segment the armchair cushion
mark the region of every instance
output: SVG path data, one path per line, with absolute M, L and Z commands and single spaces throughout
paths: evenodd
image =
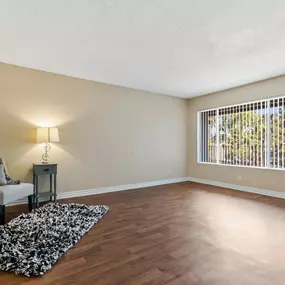
M 4 205 L 11 202 L 24 198 L 30 195 L 33 195 L 33 184 L 27 183 L 21 183 L 23 184 L 15 185 L 10 185 L 0 186 L 0 205 Z
M 2 166 L 4 170 L 6 183 L 1 184 L 1 179 L 0 182 L 0 186 L 2 185 L 9 184 L 14 185 L 22 183 L 19 181 L 21 180 L 16 180 L 9 176 L 7 168 L 5 164 L 5 162 L 3 158 L 0 158 L 0 167 Z M 0 170 L 1 172 L 1 168 Z
M 0 164 L 0 186 L 6 185 L 7 184 L 6 175 L 4 167 L 4 165 Z

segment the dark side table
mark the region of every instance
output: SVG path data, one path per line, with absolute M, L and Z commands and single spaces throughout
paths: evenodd
M 52 201 L 56 202 L 57 194 L 56 190 L 57 182 L 57 163 L 43 164 L 35 164 L 37 163 L 33 164 L 33 175 L 34 193 L 34 197 L 37 208 L 39 205 L 39 198 L 42 197 L 50 197 L 50 201 Z M 49 175 L 49 191 L 43 192 L 39 192 L 39 176 L 43 176 L 41 175 Z

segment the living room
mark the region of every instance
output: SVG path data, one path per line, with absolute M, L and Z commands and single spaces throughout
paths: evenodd
M 1 136 L 0 149 L 0 226 L 0 282 L 4 284 L 191 284 L 284 284 L 284 202 L 285 104 L 284 36 L 285 7 L 283 1 L 240 1 L 236 2 L 214 1 L 86 1 L 12 1 L 0 2 L 0 92 L 1 96 L 0 113 Z

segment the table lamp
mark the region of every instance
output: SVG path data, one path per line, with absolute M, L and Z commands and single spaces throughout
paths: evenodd
M 45 143 L 45 144 L 44 148 L 45 152 L 42 156 L 43 162 L 43 164 L 49 164 L 49 157 L 48 153 L 51 149 L 51 145 L 49 144 L 50 142 L 54 143 L 59 142 L 59 137 L 58 128 L 42 127 L 38 128 L 37 129 L 37 134 L 36 141 L 39 143 Z

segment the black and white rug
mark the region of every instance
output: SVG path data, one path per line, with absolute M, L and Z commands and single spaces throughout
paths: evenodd
M 50 203 L 34 210 L 28 214 L 23 214 L 13 220 L 4 226 L 0 226 L 0 270 L 28 276 L 37 276 L 42 275 L 46 272 L 76 243 L 96 224 L 102 219 L 109 209 L 107 206 L 103 205 L 90 206 L 72 203 L 68 204 Z

